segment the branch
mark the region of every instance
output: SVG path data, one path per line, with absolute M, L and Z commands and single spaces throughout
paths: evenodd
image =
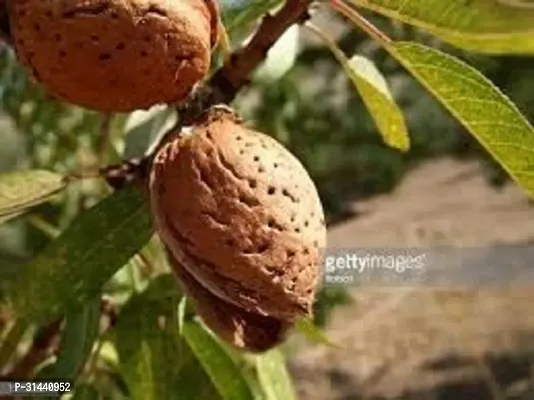
M 267 14 L 263 18 L 257 30 L 248 44 L 230 56 L 224 64 L 199 90 L 195 91 L 185 103 L 178 106 L 178 111 L 180 116 L 179 127 L 174 127 L 171 131 L 178 131 L 180 127 L 188 125 L 207 109 L 214 105 L 229 104 L 233 101 L 239 91 L 250 82 L 249 76 L 261 63 L 265 58 L 269 50 L 289 27 L 297 23 L 304 23 L 310 16 L 308 11 L 314 0 L 286 0 L 284 6 L 274 15 Z
M 208 84 L 208 85 L 221 94 L 217 102 L 227 104 L 231 103 L 240 89 L 249 83 L 249 76 L 260 64 L 265 58 L 269 49 L 273 46 L 282 34 L 291 26 L 296 23 L 304 23 L 309 17 L 308 10 L 312 2 L 311 0 L 286 0 L 284 6 L 274 15 L 266 15 L 255 34 L 247 45 L 232 55 L 223 67 L 217 71 Z

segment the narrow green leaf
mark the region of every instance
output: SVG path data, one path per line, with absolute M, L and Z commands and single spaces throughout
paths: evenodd
M 99 294 L 103 285 L 148 242 L 153 233 L 149 213 L 142 194 L 137 188 L 127 188 L 113 194 L 82 214 L 54 241 L 28 265 L 22 268 L 9 288 L 9 302 L 18 315 L 33 322 L 40 323 L 64 313 L 68 310 L 78 307 Z
M 183 327 L 183 336 L 191 349 L 210 377 L 213 384 L 217 389 L 223 400 L 250 400 L 254 399 L 252 391 L 240 370 L 223 348 L 218 343 L 201 325 L 196 322 L 186 322 Z
M 266 400 L 295 400 L 296 396 L 292 381 L 286 367 L 285 357 L 284 356 L 279 349 L 273 349 L 264 354 L 257 357 L 256 362 L 256 367 L 259 380 L 262 388 L 265 394 Z
M 268 52 L 266 57 L 262 64 L 255 70 L 254 77 L 255 80 L 264 84 L 273 84 L 283 77 L 295 64 L 300 48 L 300 26 L 297 23 L 286 30 L 282 36 L 278 40 L 271 48 Z
M 63 176 L 44 170 L 32 170 L 30 171 L 16 172 L 5 174 L 0 176 L 0 224 L 21 214 L 27 209 L 36 205 L 46 202 L 66 187 L 66 181 Z
M 348 0 L 354 4 L 421 28 L 456 46 L 466 49 L 495 54 L 504 53 L 534 53 L 534 3 L 518 0 L 395 0 Z
M 314 325 L 313 321 L 308 318 L 299 318 L 295 325 L 295 329 L 309 340 L 313 342 L 325 345 L 330 347 L 339 349 L 340 347 L 330 341 L 322 331 L 318 327 Z
M 398 107 L 390 92 L 388 85 L 385 79 L 373 63 L 365 58 L 357 55 L 354 56 L 349 60 L 335 42 L 318 28 L 308 23 L 307 27 L 320 37 L 329 48 L 337 60 L 342 66 L 345 72 L 353 84 L 360 94 L 364 103 L 372 116 L 386 144 L 402 151 L 407 151 L 410 146 L 410 140 L 402 111 Z
M 148 110 L 139 110 L 131 113 L 126 122 L 124 129 L 126 133 L 125 142 L 125 147 L 123 157 L 127 159 L 136 157 L 140 157 L 148 153 L 154 144 L 158 142 L 162 135 L 176 123 L 176 113 L 172 107 L 162 106 L 156 106 Z
M 65 327 L 62 333 L 61 343 L 55 364 L 51 367 L 46 378 L 57 379 L 65 379 L 74 382 L 91 353 L 95 342 L 99 334 L 100 320 L 100 295 L 98 297 L 88 302 L 80 309 L 74 310 L 66 316 L 66 320 Z
M 154 279 L 145 291 L 133 297 L 125 306 L 119 316 L 114 340 L 119 356 L 120 369 L 129 389 L 131 400 L 163 400 L 167 399 L 194 400 L 216 400 L 220 398 L 206 373 L 185 341 L 179 336 L 176 310 L 181 299 L 174 276 L 167 274 Z
M 408 42 L 400 42 L 392 45 L 390 51 L 469 131 L 503 167 L 511 175 L 514 180 L 528 192 L 530 196 L 534 196 L 534 129 L 511 101 L 478 71 L 456 58 L 420 44 Z

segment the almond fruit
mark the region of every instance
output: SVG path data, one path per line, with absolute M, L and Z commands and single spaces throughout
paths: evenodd
M 290 322 L 301 316 L 310 315 L 320 275 L 320 249 L 325 246 L 326 234 L 323 210 L 316 188 L 302 164 L 275 139 L 246 127 L 229 111 L 213 107 L 199 119 L 188 133 L 184 132 L 164 145 L 154 158 L 149 185 L 152 211 L 158 232 L 172 254 L 195 280 L 213 295 L 248 312 Z
M 194 88 L 208 73 L 211 61 L 211 50 L 218 38 L 218 8 L 216 0 L 11 0 L 9 4 L 10 23 L 19 61 L 30 69 L 34 77 L 53 95 L 59 98 L 87 108 L 107 112 L 127 112 L 139 109 L 145 109 L 159 103 L 177 103 L 185 99 Z
M 222 300 L 212 294 L 201 285 L 186 271 L 174 257 L 171 252 L 167 251 L 171 266 L 185 294 L 194 306 L 196 312 L 208 327 L 222 339 L 237 349 L 257 353 L 266 351 L 283 342 L 291 325 L 281 320 L 248 312 Z

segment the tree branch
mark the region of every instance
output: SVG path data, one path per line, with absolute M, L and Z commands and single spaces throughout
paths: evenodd
M 269 50 L 286 30 L 294 24 L 303 23 L 310 17 L 308 12 L 313 0 L 286 0 L 284 6 L 274 15 L 267 14 L 263 18 L 258 28 L 250 41 L 243 47 L 230 56 L 222 67 L 197 91 L 192 94 L 191 98 L 178 108 L 180 115 L 180 126 L 189 126 L 195 118 L 211 106 L 222 104 L 230 104 L 241 89 L 249 83 L 249 77 L 265 58 Z
M 308 10 L 312 2 L 311 0 L 287 0 L 282 8 L 274 15 L 265 15 L 258 29 L 253 37 L 247 45 L 232 55 L 225 65 L 215 73 L 208 85 L 216 89 L 223 94 L 218 102 L 227 104 L 231 103 L 238 92 L 241 88 L 249 83 L 249 76 L 259 65 L 265 58 L 268 51 L 276 42 L 283 33 L 291 26 L 296 23 L 304 23 L 309 17 Z

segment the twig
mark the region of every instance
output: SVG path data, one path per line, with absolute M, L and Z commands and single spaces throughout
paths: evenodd
M 366 19 L 356 10 L 342 1 L 340 0 L 330 0 L 330 4 L 332 8 L 348 19 L 357 26 L 382 45 L 386 47 L 392 43 L 391 39 Z
M 297 23 L 304 23 L 309 17 L 308 10 L 313 1 L 309 0 L 287 0 L 282 8 L 274 15 L 267 14 L 263 19 L 258 29 L 253 37 L 246 46 L 234 53 L 221 69 L 219 69 L 211 79 L 208 85 L 213 89 L 215 98 L 211 99 L 213 104 L 223 103 L 228 104 L 232 102 L 238 92 L 249 83 L 249 76 L 259 65 L 265 58 L 268 51 L 276 42 L 288 28 Z

